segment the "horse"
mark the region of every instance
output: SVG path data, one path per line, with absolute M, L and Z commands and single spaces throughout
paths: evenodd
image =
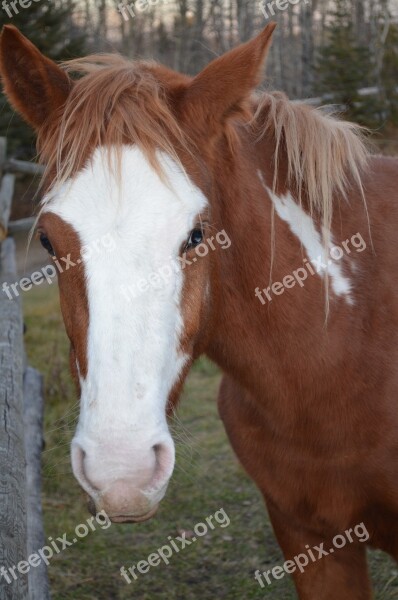
M 398 160 L 374 155 L 360 126 L 345 122 L 335 115 L 290 100 L 280 92 L 257 92 L 275 24 L 270 24 L 254 38 L 218 57 L 193 78 L 153 62 L 131 61 L 117 55 L 93 55 L 59 65 L 48 59 L 13 26 L 4 26 L 0 44 L 0 70 L 7 99 L 37 133 L 38 153 L 46 166 L 37 230 L 41 242 L 57 264 L 62 315 L 70 342 L 70 366 L 80 394 L 80 416 L 70 450 L 74 476 L 87 495 L 91 512 L 105 511 L 113 522 L 142 522 L 155 514 L 173 471 L 175 456 L 167 418 L 176 409 L 183 383 L 194 360 L 204 353 L 221 368 L 223 375 L 218 401 L 220 416 L 237 457 L 263 495 L 277 539 L 287 560 L 310 548 L 332 548 L 327 557 L 310 561 L 306 568 L 290 569 L 300 600 L 368 600 L 372 595 L 366 560 L 366 546 L 381 549 L 398 560 L 398 338 L 397 204 Z M 360 523 L 368 533 L 366 543 L 351 534 Z M 113 250 L 100 248 L 104 235 L 113 240 Z M 134 281 L 134 294 L 126 293 L 126 281 Z M 220 233 L 231 242 L 223 247 L 217 240 Z M 337 544 L 343 533 L 352 539 Z

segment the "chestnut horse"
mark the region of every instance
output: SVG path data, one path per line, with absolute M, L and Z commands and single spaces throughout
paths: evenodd
M 219 399 L 220 415 L 237 456 L 263 494 L 278 541 L 287 559 L 302 553 L 307 546 L 330 547 L 331 540 L 363 522 L 369 534 L 368 544 L 398 557 L 398 380 L 397 159 L 369 156 L 359 128 L 272 92 L 254 95 L 275 26 L 271 24 L 257 37 L 216 59 L 193 79 L 151 62 L 131 62 L 117 55 L 92 56 L 59 66 L 43 56 L 15 27 L 6 26 L 1 36 L 0 65 L 4 88 L 12 105 L 38 132 L 38 148 L 47 169 L 43 185 L 45 192 L 38 227 L 42 243 L 58 263 L 66 257 L 74 266 L 58 273 L 62 313 L 71 343 L 70 365 L 80 390 L 80 416 L 71 451 L 74 475 L 91 500 L 91 510 L 105 510 L 114 522 L 143 521 L 154 514 L 166 490 L 174 465 L 174 448 L 167 422 L 193 360 L 205 352 L 224 372 Z M 292 574 L 301 600 L 364 600 L 372 597 L 364 544 L 357 540 Z M 109 234 L 115 243 L 113 252 L 89 253 L 84 251 Z M 123 284 L 138 281 L 139 294 L 124 294 Z M 223 250 L 215 241 L 223 230 L 231 245 Z M 159 284 L 157 275 L 170 261 L 173 266 Z

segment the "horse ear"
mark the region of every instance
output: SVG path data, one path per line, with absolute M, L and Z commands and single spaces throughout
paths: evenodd
M 228 52 L 213 61 L 193 79 L 186 91 L 184 108 L 187 112 L 190 121 L 194 127 L 206 128 L 208 132 L 209 125 L 214 130 L 235 114 L 242 112 L 244 102 L 249 96 L 251 92 L 260 82 L 262 78 L 262 69 L 271 43 L 272 35 L 277 23 L 270 23 L 258 36 Z
M 15 27 L 7 24 L 3 29 L 0 39 L 0 71 L 5 93 L 13 107 L 21 114 L 24 119 L 36 129 L 39 129 L 52 113 L 64 103 L 72 87 L 72 82 L 66 73 L 59 68 L 54 62 L 46 57 Z

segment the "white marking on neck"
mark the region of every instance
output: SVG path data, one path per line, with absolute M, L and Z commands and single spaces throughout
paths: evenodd
M 320 260 L 326 267 L 320 266 L 318 273 L 323 279 L 328 272 L 330 283 L 332 289 L 337 296 L 344 296 L 348 304 L 353 304 L 351 293 L 351 282 L 343 273 L 341 261 L 337 261 L 330 257 L 330 254 L 325 258 L 325 248 L 320 234 L 317 230 L 311 217 L 299 206 L 290 193 L 280 197 L 275 194 L 266 184 L 260 170 L 258 170 L 258 176 L 262 185 L 269 195 L 279 217 L 288 224 L 292 232 L 298 239 L 301 245 L 305 248 L 309 261 L 318 264 Z M 333 239 L 331 234 L 329 237 L 329 252 L 333 247 Z

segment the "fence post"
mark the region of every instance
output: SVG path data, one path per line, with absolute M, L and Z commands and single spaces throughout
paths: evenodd
M 0 600 L 28 600 L 28 588 L 27 575 L 15 570 L 15 578 L 8 570 L 27 558 L 26 547 L 26 478 L 23 409 L 23 328 L 20 298 L 9 299 L 5 291 L 8 286 L 16 281 L 15 254 L 15 245 L 13 239 L 6 239 L 1 246 L 0 281 L 0 402 L 0 571 Z
M 0 137 L 0 179 L 1 179 L 3 172 L 3 167 L 6 161 L 7 153 L 7 138 L 3 137 Z
M 7 172 L 6 153 L 6 139 L 0 137 L 0 423 L 0 600 L 50 600 L 46 566 L 43 562 L 37 566 L 29 565 L 28 558 L 44 546 L 44 532 L 42 522 L 41 497 L 41 462 L 43 411 L 42 378 L 36 370 L 26 366 L 23 341 L 23 321 L 21 304 L 17 288 L 15 293 L 11 286 L 17 281 L 14 239 L 6 238 L 8 229 L 14 188 L 15 175 Z
M 43 445 L 43 414 L 44 410 L 43 391 L 43 378 L 37 370 L 28 366 L 25 371 L 24 378 L 24 414 L 25 436 L 26 462 L 27 510 L 27 556 L 34 554 L 45 545 L 45 537 L 42 519 L 41 490 L 41 457 Z M 28 577 L 29 587 L 29 600 L 49 600 L 50 596 L 46 564 L 42 561 L 39 565 L 29 571 Z
M 15 175 L 12 173 L 8 173 L 4 174 L 3 171 L 6 170 L 6 163 L 7 141 L 5 137 L 0 137 L 0 243 L 7 237 L 7 230 L 11 209 L 12 200 L 14 192 L 15 180 Z

